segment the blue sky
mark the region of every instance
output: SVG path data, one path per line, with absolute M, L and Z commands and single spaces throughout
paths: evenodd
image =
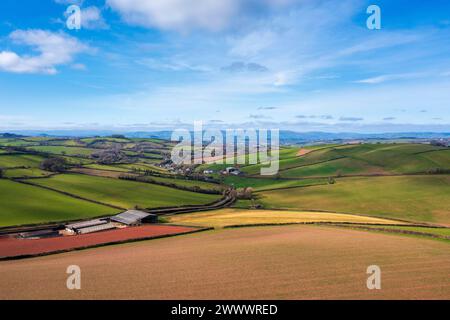
M 217 127 L 265 127 L 304 131 L 404 132 L 409 131 L 450 131 L 450 3 L 446 1 L 374 1 L 352 0 L 331 1 L 293 0 L 91 0 L 50 0 L 32 1 L 2 0 L 0 4 L 0 131 L 30 129 L 109 129 L 127 131 L 169 129 L 191 125 L 196 119 Z M 64 11 L 71 3 L 81 6 L 82 26 L 80 30 L 68 30 Z M 381 9 L 381 30 L 370 30 L 366 27 L 367 7 L 376 3 Z

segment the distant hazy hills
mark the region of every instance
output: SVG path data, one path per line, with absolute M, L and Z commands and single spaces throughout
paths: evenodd
M 280 131 L 280 144 L 293 143 L 305 143 L 315 141 L 351 140 L 384 139 L 427 139 L 450 138 L 450 132 L 412 132 L 390 133 L 372 133 L 368 134 L 364 133 L 340 132 L 341 133 L 319 132 L 306 132 Z M 157 138 L 170 140 L 173 131 L 162 131 L 146 132 L 142 131 L 134 132 L 127 132 L 84 130 L 51 130 L 47 131 L 27 130 L 15 131 L 8 133 L 0 133 L 0 137 L 7 138 L 12 138 L 22 136 L 47 136 L 70 137 L 101 136 L 108 136 L 112 134 L 120 133 L 130 138 Z

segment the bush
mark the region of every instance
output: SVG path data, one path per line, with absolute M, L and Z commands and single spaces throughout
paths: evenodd
M 54 172 L 62 172 L 66 171 L 67 167 L 68 167 L 66 162 L 64 158 L 60 158 L 56 157 L 54 158 L 50 158 L 46 159 L 40 164 L 40 168 L 43 170 Z
M 245 187 L 247 188 L 243 188 L 237 189 L 237 198 L 240 199 L 244 199 L 248 200 L 252 199 L 252 197 L 253 189 L 250 187 Z
M 4 177 L 3 176 L 3 170 L 4 169 L 0 168 L 0 178 Z
M 158 216 L 158 223 L 168 223 L 171 221 L 166 217 Z

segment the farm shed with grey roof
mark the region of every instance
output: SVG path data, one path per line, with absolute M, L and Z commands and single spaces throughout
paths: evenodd
M 137 225 L 141 224 L 143 220 L 152 220 L 151 218 L 157 216 L 149 213 L 137 210 L 129 210 L 112 217 L 111 218 L 112 222 L 113 221 L 122 223 L 126 225 Z
M 116 225 L 112 223 L 107 223 L 105 224 L 95 225 L 93 226 L 77 229 L 77 233 L 80 234 L 84 234 L 102 231 L 106 230 L 115 229 L 116 227 Z
M 83 221 L 75 223 L 73 223 L 65 225 L 66 228 L 69 229 L 76 231 L 79 229 L 83 228 L 88 227 L 105 224 L 109 222 L 108 221 L 103 219 L 95 219 L 93 220 Z

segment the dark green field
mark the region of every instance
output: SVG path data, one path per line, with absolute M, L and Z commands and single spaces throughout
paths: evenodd
M 412 221 L 450 224 L 450 175 L 425 175 L 423 176 L 401 176 L 341 178 L 334 184 L 284 190 L 283 189 L 258 193 L 259 200 L 266 208 L 285 208 L 301 210 L 320 210 L 346 213 L 363 214 L 387 218 L 405 219 Z
M 68 199 L 94 208 L 80 212 L 79 217 L 100 215 L 112 209 L 73 197 L 79 197 L 126 209 L 137 206 L 142 208 L 206 204 L 219 199 L 220 195 L 206 194 L 202 192 L 220 192 L 228 187 L 239 188 L 252 187 L 254 200 L 239 200 L 234 206 L 247 208 L 257 204 L 266 209 L 319 210 L 366 215 L 420 222 L 450 224 L 450 179 L 448 173 L 450 169 L 450 149 L 427 144 L 397 143 L 333 144 L 301 147 L 295 146 L 282 146 L 280 150 L 280 170 L 276 176 L 259 176 L 260 169 L 268 164 L 237 165 L 244 174 L 239 176 L 223 176 L 217 172 L 230 164 L 205 164 L 192 168 L 197 178 L 188 179 L 178 172 L 169 170 L 160 164 L 170 155 L 174 142 L 155 139 L 130 139 L 122 137 L 97 137 L 74 139 L 51 137 L 23 137 L 19 138 L 0 138 L 0 167 L 4 173 L 0 192 L 12 184 L 21 196 L 8 198 L 8 210 L 16 208 L 17 220 L 3 213 L 1 225 L 41 222 L 52 220 L 77 218 L 77 212 L 63 203 Z M 43 193 L 56 198 L 47 213 L 40 208 L 38 213 L 26 211 L 30 208 L 20 203 L 24 190 L 37 194 Z M 62 174 L 39 169 L 43 160 L 56 156 L 63 157 L 69 167 L 84 167 L 82 174 Z M 97 155 L 109 150 L 120 150 L 121 155 L 116 162 L 102 162 Z M 25 186 L 5 179 L 22 179 L 39 178 L 26 180 L 31 183 L 68 193 L 64 195 L 37 187 Z M 211 176 L 220 184 L 201 181 L 197 179 L 206 168 L 217 171 Z M 138 182 L 120 179 L 124 174 L 150 183 Z M 59 206 L 60 211 L 56 217 L 53 210 Z M 248 155 L 239 157 L 248 160 Z M 28 216 L 34 217 L 26 222 Z M 54 176 L 46 178 L 50 173 Z
M 100 216 L 117 213 L 119 210 L 109 207 L 74 198 L 69 196 L 37 187 L 26 185 L 16 182 L 0 179 L 0 202 L 1 206 L 0 215 L 0 226 L 4 226 L 30 224 L 79 219 Z
M 48 187 L 86 198 L 117 206 L 126 209 L 132 208 L 136 206 L 144 208 L 174 206 L 179 206 L 191 204 L 206 204 L 218 200 L 221 196 L 197 193 L 146 183 L 76 174 L 61 174 L 50 178 L 36 179 L 32 181 L 35 184 Z
M 297 156 L 292 153 L 287 153 L 280 157 L 280 173 L 281 177 L 293 178 L 317 176 L 327 176 L 377 174 L 389 174 L 424 173 L 434 170 L 438 168 L 443 169 L 450 170 L 450 149 L 423 144 L 359 144 L 357 145 L 348 145 L 324 147 L 315 150 L 302 156 Z M 242 168 L 245 173 L 252 175 L 258 174 L 262 165 L 250 165 Z
M 223 186 L 206 182 L 181 179 L 172 179 L 170 173 L 157 165 L 162 161 L 164 154 L 170 154 L 170 148 L 174 145 L 172 142 L 155 139 L 133 139 L 108 137 L 73 139 L 53 137 L 19 137 L 17 138 L 0 138 L 0 169 L 3 177 L 0 181 L 0 194 L 2 206 L 0 217 L 0 226 L 40 223 L 52 221 L 61 221 L 100 216 L 121 211 L 104 205 L 93 203 L 97 202 L 126 209 L 137 206 L 142 208 L 206 204 L 218 199 L 222 196 L 177 189 L 199 189 L 221 191 Z M 42 170 L 41 165 L 44 160 L 53 157 L 64 158 L 68 167 L 79 166 L 103 170 L 112 170 L 125 174 L 130 173 L 143 175 L 149 172 L 155 172 L 164 176 L 142 176 L 152 182 L 172 185 L 172 187 L 149 183 L 116 179 L 85 175 L 64 174 Z M 122 155 L 118 163 L 99 163 L 99 159 L 92 155 L 119 149 Z M 25 180 L 36 185 L 33 186 L 17 183 L 14 179 Z M 38 186 L 50 187 L 56 191 L 44 189 Z M 55 175 L 50 178 L 44 178 L 51 174 Z M 68 193 L 63 194 L 57 191 Z

